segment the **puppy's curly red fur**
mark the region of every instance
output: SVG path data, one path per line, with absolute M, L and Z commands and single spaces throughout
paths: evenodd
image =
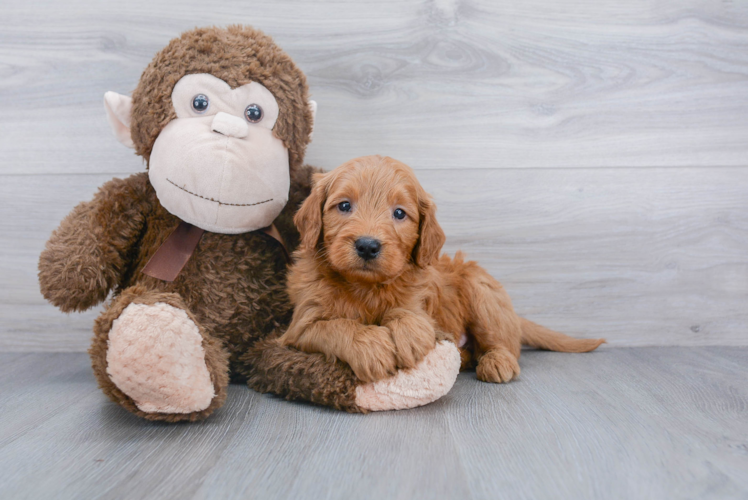
M 320 352 L 348 363 L 359 379 L 366 382 L 385 378 L 400 369 L 412 368 L 435 346 L 436 332 L 440 331 L 457 344 L 464 333 L 470 341 L 461 348 L 463 368 L 475 365 L 479 380 L 505 383 L 520 374 L 518 362 L 522 343 L 541 348 L 569 352 L 591 351 L 605 341 L 574 339 L 535 324 L 515 314 L 508 295 L 499 282 L 473 261 L 465 262 L 459 251 L 453 260 L 445 255 L 438 257 L 446 237 L 435 217 L 436 206 L 407 165 L 388 157 L 370 156 L 352 160 L 326 174 L 315 174 L 312 192 L 293 219 L 301 234 L 301 242 L 288 278 L 289 293 L 295 308 L 291 325 L 280 341 L 306 352 Z M 376 242 L 369 255 L 360 245 L 366 240 Z

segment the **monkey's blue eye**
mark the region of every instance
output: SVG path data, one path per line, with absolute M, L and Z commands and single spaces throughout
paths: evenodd
M 350 202 L 346 201 L 344 201 L 340 203 L 339 202 L 338 207 L 339 211 L 344 212 L 348 212 L 351 210 L 351 206 Z
M 192 106 L 193 110 L 197 113 L 204 113 L 208 108 L 209 104 L 209 100 L 207 96 L 203 94 L 199 94 L 194 96 L 192 102 Z
M 250 104 L 245 110 L 245 116 L 248 121 L 254 123 L 261 121 L 263 117 L 263 110 L 259 105 L 255 104 Z
M 407 213 L 403 210 L 399 208 L 396 208 L 393 214 L 395 218 L 401 220 L 405 218 L 406 214 Z

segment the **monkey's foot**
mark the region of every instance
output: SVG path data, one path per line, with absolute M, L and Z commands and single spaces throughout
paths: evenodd
M 202 337 L 197 326 L 183 310 L 160 302 L 150 305 L 133 303 L 127 306 L 119 317 L 113 323 L 109 336 L 107 356 L 107 373 L 114 384 L 123 392 L 132 399 L 141 411 L 161 413 L 190 413 L 207 409 L 215 395 L 214 387 L 205 360 L 205 352 L 202 345 Z
M 454 384 L 460 368 L 461 360 L 458 348 L 452 343 L 448 341 L 440 341 L 413 369 L 400 371 L 392 377 L 375 382 L 361 385 L 356 388 L 356 404 L 361 408 L 372 411 L 397 410 L 418 407 L 432 402 L 447 394 Z

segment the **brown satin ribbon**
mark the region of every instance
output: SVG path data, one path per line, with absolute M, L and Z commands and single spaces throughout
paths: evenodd
M 284 254 L 287 264 L 291 262 L 291 258 L 285 243 L 279 231 L 275 225 L 271 224 L 270 226 L 258 230 L 268 235 L 274 239 L 280 244 Z
M 143 274 L 168 282 L 173 282 L 177 277 L 194 252 L 202 236 L 205 231 L 182 220 L 178 226 L 157 250 L 142 270 Z M 275 224 L 258 230 L 268 235 L 280 243 L 284 253 L 287 263 L 290 262 L 290 257 L 282 237 Z
M 182 220 L 177 227 L 158 249 L 142 270 L 144 274 L 164 281 L 171 282 L 175 280 L 192 255 L 205 231 Z

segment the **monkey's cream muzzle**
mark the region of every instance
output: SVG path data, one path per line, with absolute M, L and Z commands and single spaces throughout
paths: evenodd
M 241 122 L 239 117 L 218 115 L 172 121 L 162 130 L 155 143 L 151 154 L 149 176 L 161 204 L 170 212 L 183 220 L 208 231 L 232 234 L 255 230 L 270 225 L 287 203 L 290 184 L 288 152 L 280 140 L 273 136 L 272 131 L 261 127 L 251 127 Z

